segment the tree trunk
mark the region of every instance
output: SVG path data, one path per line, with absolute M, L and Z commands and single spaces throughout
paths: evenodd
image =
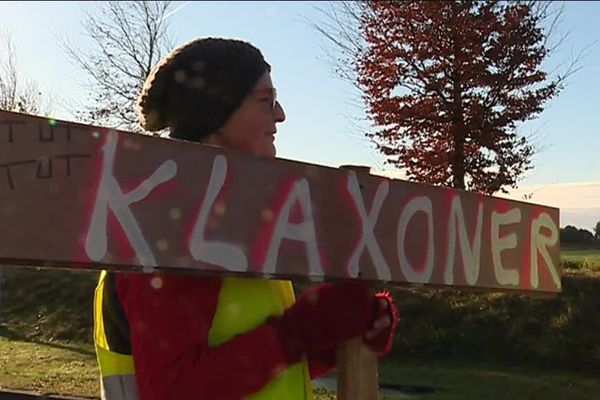
M 460 189 L 465 189 L 465 177 L 464 154 L 465 137 L 464 126 L 461 122 L 453 122 L 452 130 L 453 132 L 453 158 L 451 166 L 452 170 L 452 187 Z
M 464 153 L 465 139 L 466 133 L 463 119 L 462 88 L 460 72 L 460 47 L 456 38 L 453 33 L 454 68 L 453 75 L 453 106 L 452 125 L 451 130 L 453 138 L 453 156 L 451 161 L 452 179 L 452 187 L 465 190 L 465 174 Z M 454 15 L 453 24 L 455 23 L 456 18 Z

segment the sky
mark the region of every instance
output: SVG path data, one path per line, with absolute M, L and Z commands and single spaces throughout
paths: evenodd
M 259 47 L 273 68 L 272 77 L 287 116 L 276 137 L 278 157 L 334 167 L 347 164 L 372 166 L 373 172 L 402 178 L 400 171 L 385 163 L 385 159 L 363 135 L 370 126 L 358 101 L 360 94 L 351 84 L 337 77 L 324 52 L 325 40 L 309 23 L 323 18 L 319 10 L 325 3 L 317 2 L 174 2 L 170 23 L 170 33 L 177 45 L 201 36 L 218 36 L 244 39 Z M 525 175 L 518 190 L 511 192 L 510 197 L 522 200 L 524 194 L 533 194 L 530 202 L 561 208 L 561 226 L 572 225 L 590 230 L 600 218 L 600 41 L 600 2 L 566 2 L 562 21 L 558 27 L 557 35 L 568 34 L 560 49 L 549 62 L 548 69 L 553 68 L 585 49 L 579 70 L 571 76 L 559 97 L 550 101 L 544 112 L 535 120 L 520 127 L 522 134 L 536 133 L 536 143 L 540 149 L 533 159 L 534 169 Z M 55 119 L 71 120 L 77 104 L 85 100 L 87 93 L 85 74 L 69 62 L 60 46 L 60 37 L 68 37 L 71 42 L 84 47 L 88 43 L 80 23 L 85 10 L 94 11 L 95 2 L 0 2 L 0 31 L 10 35 L 18 55 L 23 77 L 35 80 L 45 92 L 53 94 Z

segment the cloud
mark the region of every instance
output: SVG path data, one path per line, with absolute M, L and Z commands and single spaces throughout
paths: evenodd
M 522 201 L 559 208 L 560 212 L 561 226 L 572 225 L 581 228 L 592 230 L 595 225 L 600 219 L 600 182 L 593 181 L 589 182 L 557 183 L 553 184 L 530 186 L 525 186 L 513 191 L 507 195 L 500 196 Z M 531 198 L 525 199 L 524 195 L 531 195 Z

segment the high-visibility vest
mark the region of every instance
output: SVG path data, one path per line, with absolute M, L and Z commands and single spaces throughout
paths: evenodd
M 94 296 L 94 341 L 100 373 L 101 400 L 139 400 L 135 377 L 135 373 L 129 338 L 129 328 L 121 305 L 118 298 L 114 275 L 102 270 Z
M 272 315 L 279 315 L 295 301 L 291 281 L 239 278 L 224 278 L 220 289 L 218 303 L 209 334 L 209 346 L 216 346 L 229 340 L 235 335 L 252 330 L 264 322 L 266 317 Z M 290 400 L 312 400 L 312 391 L 307 361 L 290 366 L 258 392 L 248 397 L 247 400 L 285 399 Z
M 114 275 L 102 271 L 95 293 L 94 308 L 94 318 L 95 322 L 94 337 L 101 378 L 102 400 L 138 400 L 127 322 L 122 307 L 118 301 Z M 238 278 L 223 278 L 218 301 L 208 338 L 209 346 L 214 347 L 229 340 L 238 334 L 249 331 L 263 323 L 268 316 L 279 315 L 294 302 L 294 293 L 290 281 Z M 307 361 L 303 361 L 289 367 L 258 392 L 246 398 L 248 400 L 271 400 L 275 399 L 298 400 L 313 400 Z

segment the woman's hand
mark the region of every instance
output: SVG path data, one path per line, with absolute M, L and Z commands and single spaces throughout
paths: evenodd
M 380 356 L 386 354 L 391 348 L 394 334 L 398 321 L 398 311 L 389 292 L 377 292 L 374 297 L 373 305 L 374 309 L 373 313 L 373 317 L 367 329 L 363 335 L 364 342 L 374 351 Z

